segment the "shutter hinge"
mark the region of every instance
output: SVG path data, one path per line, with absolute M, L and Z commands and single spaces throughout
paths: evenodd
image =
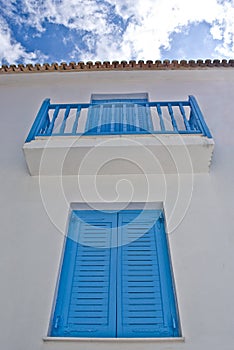
M 164 222 L 164 218 L 162 213 L 160 213 L 160 214 L 157 221 L 157 227 L 160 229 L 163 222 Z
M 163 213 L 160 213 L 159 218 L 160 222 L 163 222 L 164 220 L 164 218 Z
M 56 330 L 59 326 L 60 316 L 57 316 L 55 320 L 54 327 Z

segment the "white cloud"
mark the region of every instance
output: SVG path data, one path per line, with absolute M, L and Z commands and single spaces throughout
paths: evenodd
M 183 32 L 187 26 L 193 23 L 207 22 L 211 27 L 211 34 L 213 38 L 223 41 L 216 48 L 217 55 L 232 57 L 234 52 L 234 44 L 233 40 L 234 26 L 234 1 L 226 1 L 222 4 L 215 0 L 199 0 L 195 1 L 181 0 L 145 0 L 143 3 L 141 0 L 129 1 L 116 1 L 116 7 L 120 15 L 124 16 L 125 10 L 124 6 L 128 6 L 128 13 L 132 15 L 134 11 L 135 22 L 131 22 L 124 34 L 123 39 L 122 46 L 127 47 L 132 42 L 132 52 L 136 54 L 137 58 L 148 59 L 160 58 L 160 47 L 170 48 L 170 35 L 174 32 Z
M 102 5 L 95 0 L 63 0 L 59 1 L 47 0 L 42 1 L 30 0 L 22 0 L 22 5 L 25 12 L 29 14 L 27 21 L 28 25 L 37 28 L 38 31 L 44 31 L 43 22 L 46 20 L 52 23 L 61 24 L 70 29 L 85 30 L 96 33 L 100 32 L 100 34 L 112 32 L 114 26 L 111 24 L 109 25 L 108 17 L 109 13 L 108 7 L 104 2 Z
M 20 59 L 22 63 L 29 63 L 35 61 L 41 61 L 45 59 L 45 56 L 43 55 L 38 51 L 34 52 L 30 52 L 28 53 L 21 44 L 13 39 L 12 36 L 11 32 L 6 22 L 1 18 L 0 19 L 0 44 L 1 42 L 0 49 L 0 60 L 1 64 L 5 61 L 11 64 L 15 64 Z
M 219 36 L 221 37 L 222 43 L 218 44 L 216 48 L 216 52 L 222 56 L 225 57 L 233 57 L 234 55 L 234 2 L 233 0 L 231 1 L 227 1 L 227 2 L 223 8 L 223 16 L 218 17 L 217 20 L 217 24 L 213 27 L 216 28 L 219 32 Z M 217 35 L 217 32 L 214 34 L 212 35 Z
M 56 24 L 60 24 L 71 30 L 84 31 L 83 41 L 85 48 L 81 47 L 78 42 L 74 42 L 74 49 L 71 55 L 76 60 L 76 56 L 83 60 L 146 59 L 161 59 L 161 48 L 170 49 L 172 33 L 185 33 L 189 25 L 205 22 L 210 25 L 210 34 L 213 39 L 219 41 L 214 52 L 207 54 L 214 57 L 231 58 L 234 53 L 234 0 L 198 0 L 194 1 L 182 0 L 107 0 L 101 4 L 98 0 L 21 0 L 24 13 L 28 16 L 16 16 L 14 0 L 9 2 L 6 9 L 8 16 L 18 23 L 25 23 L 41 33 L 45 30 L 45 21 Z M 31 54 L 27 57 L 23 47 L 12 40 L 10 32 L 1 29 L 1 34 L 6 42 L 4 52 L 9 61 L 14 61 L 22 54 L 25 59 L 30 59 Z M 126 26 L 124 32 L 117 21 L 119 17 Z M 178 48 L 178 52 L 182 50 L 189 52 L 189 48 Z M 203 38 L 198 38 L 198 44 Z M 13 44 L 15 50 L 10 50 Z M 112 13 L 110 8 L 112 5 Z

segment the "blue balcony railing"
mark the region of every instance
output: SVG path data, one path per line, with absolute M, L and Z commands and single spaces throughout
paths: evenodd
M 90 135 L 108 135 L 131 134 L 200 134 L 212 138 L 196 99 L 190 95 L 187 101 L 166 101 L 162 102 L 130 101 L 102 101 L 98 103 L 51 104 L 49 99 L 44 100 L 26 140 L 27 143 L 36 138 L 36 137 Z

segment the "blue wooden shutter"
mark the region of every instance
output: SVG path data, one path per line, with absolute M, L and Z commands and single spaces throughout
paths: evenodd
M 74 211 L 71 217 L 68 237 L 67 237 L 57 299 L 51 333 L 52 336 L 75 337 L 116 337 L 116 247 L 116 236 L 117 216 L 109 213 L 100 214 L 93 211 Z
M 92 101 L 92 105 L 89 107 L 86 125 L 86 133 L 94 134 L 99 133 L 117 133 L 140 132 L 149 132 L 153 130 L 153 126 L 149 106 L 147 106 L 147 99 L 143 98 L 134 99 L 124 99 L 102 100 Z
M 117 337 L 172 337 L 178 335 L 178 322 L 176 316 L 176 311 L 166 239 L 162 217 L 158 211 L 146 211 L 137 217 L 140 212 L 135 211 L 127 211 L 119 214 L 118 225 L 118 242 L 119 246 L 118 253 L 118 262 L 117 297 Z

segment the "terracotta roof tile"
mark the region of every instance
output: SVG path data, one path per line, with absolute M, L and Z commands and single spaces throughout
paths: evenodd
M 111 62 L 107 61 L 102 62 L 98 61 L 94 62 L 90 61 L 86 62 L 86 63 L 81 61 L 77 63 L 73 62 L 67 63 L 62 61 L 59 65 L 57 62 L 49 64 L 50 63 L 45 63 L 42 65 L 38 63 L 34 65 L 30 64 L 8 65 L 2 65 L 0 68 L 0 74 L 16 74 L 20 73 L 57 72 L 71 71 L 75 72 L 86 71 L 90 71 L 129 70 L 168 70 L 201 69 L 205 69 L 221 67 L 229 68 L 230 67 L 234 67 L 234 59 L 227 60 L 225 59 L 221 60 L 217 59 L 212 60 L 210 59 L 203 60 L 200 59 L 196 60 L 179 60 L 181 61 L 175 60 L 162 60 L 164 61 L 158 60 L 154 61 L 150 60 L 145 61 L 141 60 L 137 61 L 133 60 L 127 61 L 115 61 Z

